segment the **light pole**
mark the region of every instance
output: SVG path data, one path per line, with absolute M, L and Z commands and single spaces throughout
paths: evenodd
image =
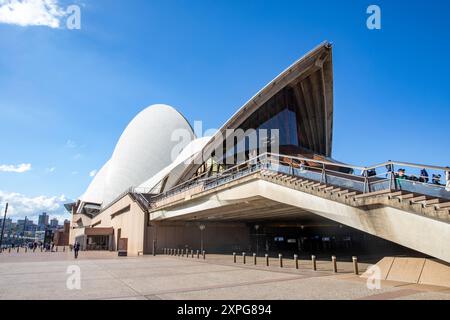
M 259 225 L 255 225 L 254 227 L 256 232 L 256 254 L 258 257 L 259 245 L 259 236 L 258 231 L 260 226 Z
M 6 206 L 4 216 L 2 223 L 2 225 L 0 237 L 0 249 L 2 248 L 3 238 L 5 225 L 7 212 L 8 208 L 8 203 L 6 203 Z
M 201 232 L 201 252 L 203 253 L 204 250 L 202 249 L 204 249 L 203 244 L 203 231 L 205 230 L 206 226 L 203 224 L 202 223 L 199 227 L 199 228 Z

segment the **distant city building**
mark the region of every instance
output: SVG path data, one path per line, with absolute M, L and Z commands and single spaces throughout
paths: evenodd
M 58 219 L 56 218 L 52 218 L 54 219 L 51 219 L 50 224 L 50 226 L 53 230 L 53 228 L 57 228 L 58 226 Z
M 70 221 L 65 219 L 64 226 L 56 231 L 55 232 L 53 237 L 53 241 L 56 246 L 65 246 L 69 245 L 70 227 Z
M 45 239 L 45 231 L 36 231 L 35 234 L 35 241 L 37 242 L 41 242 L 43 243 Z
M 38 224 L 38 228 L 40 231 L 44 231 L 47 226 L 48 226 L 49 222 L 49 218 L 48 214 L 44 212 L 40 216 L 39 214 Z

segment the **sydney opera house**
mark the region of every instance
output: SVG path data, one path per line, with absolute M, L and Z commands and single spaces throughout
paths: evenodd
M 208 252 L 255 252 L 259 253 L 296 252 L 303 254 L 373 252 L 384 254 L 400 252 L 450 262 L 450 250 L 443 243 L 450 243 L 450 193 L 442 186 L 415 179 L 400 179 L 395 173 L 398 168 L 423 169 L 423 165 L 389 162 L 372 167 L 359 167 L 333 160 L 333 68 L 332 45 L 324 42 L 294 63 L 263 88 L 238 110 L 212 137 L 197 137 L 187 119 L 174 108 L 166 105 L 153 105 L 140 112 L 125 129 L 109 159 L 77 202 L 65 205 L 72 214 L 70 242 L 79 241 L 85 250 L 126 251 L 128 255 L 162 253 L 165 248 L 204 250 Z M 249 131 L 255 134 L 256 144 L 248 143 Z M 440 167 L 426 166 L 429 171 L 446 170 Z M 237 131 L 245 134 L 232 136 Z

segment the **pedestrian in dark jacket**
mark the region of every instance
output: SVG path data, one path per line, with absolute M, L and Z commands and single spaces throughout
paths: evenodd
M 78 253 L 80 249 L 80 244 L 79 242 L 75 242 L 74 247 L 74 251 L 75 259 L 79 258 L 78 257 Z

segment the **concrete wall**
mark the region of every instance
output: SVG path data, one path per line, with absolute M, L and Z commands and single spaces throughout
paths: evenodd
M 195 251 L 201 249 L 201 232 L 199 228 L 200 223 L 174 223 L 172 224 L 158 224 L 148 227 L 145 249 L 146 253 L 152 253 L 153 240 L 156 240 L 157 246 L 157 253 L 161 253 L 164 248 L 182 249 L 189 248 Z M 235 251 L 240 252 L 249 250 L 250 242 L 249 229 L 244 223 L 203 223 L 206 227 L 203 232 L 203 247 L 206 252 L 231 252 Z
M 121 199 L 99 215 L 92 219 L 92 224 L 99 228 L 104 227 L 112 227 L 114 230 L 112 251 L 117 249 L 117 240 L 118 230 L 121 229 L 121 238 L 128 238 L 128 256 L 136 256 L 144 251 L 144 232 L 146 223 L 145 220 L 145 214 L 136 202 L 128 195 L 127 195 Z M 128 207 L 129 205 L 129 210 L 120 214 L 116 214 Z
M 450 264 L 433 259 L 402 257 L 386 257 L 376 264 L 380 272 L 380 280 L 401 281 L 399 282 L 415 283 L 427 285 L 432 285 L 450 287 Z M 360 277 L 366 278 L 375 276 L 368 271 Z

